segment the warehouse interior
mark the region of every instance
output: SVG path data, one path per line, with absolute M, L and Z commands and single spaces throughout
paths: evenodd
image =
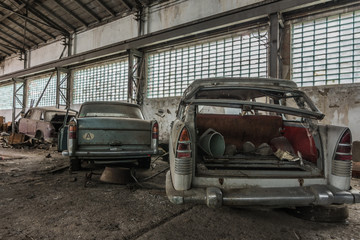
M 176 117 L 179 103 L 185 89 L 196 79 L 220 77 L 260 77 L 293 80 L 306 93 L 325 116 L 321 123 L 347 127 L 351 130 L 353 145 L 353 162 L 360 161 L 360 63 L 360 3 L 353 0 L 296 0 L 103 0 L 2 0 L 0 4 L 0 116 L 14 128 L 30 107 L 52 107 L 78 110 L 81 104 L 88 101 L 123 101 L 139 104 L 146 119 L 155 120 L 159 123 L 159 142 L 168 143 L 171 125 Z M 33 205 L 24 205 L 16 211 L 16 216 L 8 210 L 3 212 L 2 218 L 9 224 L 0 228 L 0 239 L 40 239 L 44 238 L 61 239 L 165 239 L 173 238 L 226 239 L 280 238 L 291 239 L 329 239 L 331 235 L 336 239 L 348 238 L 355 239 L 359 236 L 359 210 L 355 207 L 350 207 L 350 218 L 346 224 L 311 223 L 304 220 L 294 219 L 280 211 L 227 209 L 211 210 L 191 205 L 173 207 L 168 201 L 164 189 L 159 185 L 164 184 L 164 175 L 160 175 L 153 189 L 146 188 L 129 191 L 137 201 L 145 198 L 146 204 L 138 206 L 131 197 L 117 193 L 117 185 L 105 185 L 90 183 L 90 187 L 84 189 L 79 179 L 86 179 L 84 171 L 70 179 L 66 172 L 44 175 L 45 180 L 22 180 L 19 190 L 24 191 L 48 184 L 53 189 L 43 193 L 64 201 L 69 207 L 65 209 L 54 204 L 50 209 L 43 200 L 37 203 L 44 207 L 44 223 L 40 217 L 35 218 L 33 227 L 27 227 L 32 221 L 33 213 L 23 209 Z M 67 214 L 73 211 L 71 197 L 76 198 L 76 193 L 65 191 L 60 198 L 55 191 L 76 184 L 76 190 L 94 202 L 80 208 L 76 218 Z M 0 189 L 0 205 L 2 209 L 18 206 L 16 196 L 1 197 L 7 191 L 11 192 L 11 184 L 5 181 L 11 173 L 4 170 Z M 36 202 L 41 193 L 32 190 L 23 196 L 26 202 Z M 106 214 L 107 209 L 91 192 L 106 195 L 104 201 L 112 210 Z M 122 218 L 114 212 L 124 204 L 129 211 L 121 210 Z M 29 168 L 18 161 L 17 166 L 22 172 Z M 11 149 L 4 149 L 4 155 L 22 151 Z M 49 216 L 59 207 L 62 212 Z M 285 224 L 274 231 L 274 224 Z M 166 163 L 161 161 L 156 167 L 165 167 Z M 242 224 L 244 228 L 235 230 L 237 224 Z M 55 162 L 62 162 L 60 153 Z M 158 209 L 147 212 L 151 206 Z M 149 176 L 159 170 L 155 168 Z M 5 165 L 0 160 L 0 168 Z M 105 223 L 100 222 L 107 216 Z

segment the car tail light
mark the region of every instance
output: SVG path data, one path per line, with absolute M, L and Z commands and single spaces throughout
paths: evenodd
M 152 127 L 152 139 L 158 139 L 159 135 L 159 126 L 157 122 L 155 122 Z
M 333 157 L 332 166 L 332 171 L 331 169 L 332 174 L 339 177 L 343 177 L 348 178 L 345 185 L 343 187 L 340 183 L 338 179 L 337 181 L 334 186 L 338 186 L 336 184 L 338 184 L 340 189 L 347 189 L 349 184 L 350 184 L 350 178 L 352 171 L 352 159 L 351 146 L 352 140 L 351 133 L 349 129 L 347 129 L 343 134 L 340 139 L 337 145 L 336 146 L 336 150 Z
M 76 134 L 77 129 L 76 122 L 72 120 L 72 121 L 69 122 L 69 139 L 76 139 L 77 135 L 76 137 Z
M 181 132 L 179 138 L 176 151 L 176 158 L 191 158 L 192 151 L 191 150 L 191 141 L 189 133 L 186 127 L 184 127 Z
M 352 155 L 351 150 L 352 150 L 351 145 L 352 139 L 350 130 L 347 130 L 343 135 L 338 143 L 335 155 L 334 160 L 349 161 L 353 160 L 352 159 Z

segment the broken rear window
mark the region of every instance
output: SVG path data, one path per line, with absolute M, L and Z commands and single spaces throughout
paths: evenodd
M 114 104 L 101 104 L 97 105 L 93 104 L 88 104 L 90 105 L 83 105 L 80 110 L 79 115 L 80 118 L 85 117 L 110 117 L 131 118 L 144 119 L 140 109 L 138 107 L 126 105 Z

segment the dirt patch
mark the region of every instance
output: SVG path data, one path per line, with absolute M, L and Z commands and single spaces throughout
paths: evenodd
M 86 178 L 90 168 L 71 174 L 68 171 L 68 161 L 54 150 L 28 150 L 0 149 L 0 155 L 8 157 L 0 160 L 0 239 L 359 239 L 360 225 L 360 205 L 350 205 L 350 217 L 346 223 L 331 224 L 310 222 L 293 217 L 281 210 L 261 209 L 234 209 L 225 207 L 213 210 L 204 206 L 188 205 L 179 206 L 171 204 L 167 199 L 164 188 L 166 163 L 159 160 L 153 162 L 151 170 L 138 170 L 136 175 L 139 180 L 148 179 L 139 186 L 134 183 L 123 185 L 106 184 L 99 181 L 100 174 L 103 169 L 95 169 L 91 179 Z M 359 189 L 360 180 L 356 180 L 352 183 Z

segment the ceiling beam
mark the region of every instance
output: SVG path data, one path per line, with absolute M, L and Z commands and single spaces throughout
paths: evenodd
M 13 32 L 18 35 L 22 37 L 24 37 L 23 35 L 25 34 L 21 33 L 15 29 L 8 26 L 2 23 L 0 23 L 0 26 L 4 27 L 2 28 L 7 28 L 8 30 Z M 25 39 L 30 42 L 34 44 L 35 45 L 39 44 L 38 43 L 31 39 L 25 36 Z
M 45 25 L 49 27 L 54 28 L 46 23 L 39 21 L 35 19 L 33 19 L 22 14 L 18 13 L 14 11 L 10 8 L 5 6 L 3 2 L 2 4 L 0 1 L 0 8 L 2 8 L 12 12 L 16 15 L 29 21 L 29 23 L 31 23 L 35 26 L 40 27 L 35 23 L 41 23 L 39 24 Z M 47 34 L 50 32 L 48 32 L 42 28 L 39 28 L 40 29 L 44 32 L 46 32 Z M 55 38 L 55 36 L 51 34 L 52 37 Z
M 30 46 L 19 40 L 15 37 L 14 37 L 8 33 L 4 31 L 1 29 L 0 28 L 0 32 L 6 36 L 14 41 L 15 41 L 21 44 L 22 45 L 24 46 L 22 47 L 29 48 L 30 48 Z
M 89 8 L 79 0 L 74 0 L 80 7 L 95 19 L 96 19 L 97 22 L 101 22 L 101 19 Z
M 44 10 L 44 11 L 49 13 L 52 16 L 62 23 L 68 28 L 72 30 L 71 31 L 75 32 L 75 28 L 64 19 L 58 15 L 46 6 L 44 4 L 42 5 L 38 4 L 37 6 Z
M 31 30 L 28 27 L 26 31 L 42 41 L 42 42 L 46 42 L 46 39 L 43 38 L 36 33 Z M 9 17 L 7 20 L 12 22 L 14 24 L 21 28 L 25 27 L 21 25 L 20 24 Z
M 9 41 L 9 40 L 6 39 L 0 36 L 0 40 L 1 40 L 10 45 L 7 45 L 7 46 L 17 50 L 23 50 L 23 48 L 21 45 L 20 47 L 14 43 Z
M 29 7 L 28 10 L 31 13 L 38 18 L 45 22 L 47 26 L 52 28 L 58 31 L 59 31 L 64 34 L 69 35 L 69 32 L 65 29 L 52 20 L 41 12 L 33 7 Z
M 12 53 L 16 53 L 16 52 L 13 48 L 8 46 L 8 45 L 0 43 L 0 47 L 1 46 Z
M 290 11 L 298 8 L 302 8 L 321 3 L 325 0 L 320 0 L 316 1 L 312 0 L 299 0 L 295 1 L 291 0 L 282 0 L 280 1 L 260 3 L 218 14 L 201 19 L 186 23 L 177 26 L 154 32 L 138 37 L 81 53 L 43 64 L 27 69 L 0 76 L 0 83 L 5 83 L 11 80 L 12 77 L 23 77 L 48 71 L 56 67 L 67 67 L 106 57 L 115 56 L 125 53 L 127 49 L 137 49 L 152 46 L 174 40 L 185 39 L 185 38 L 217 29 L 221 29 L 238 24 L 256 20 L 267 17 L 269 13 L 282 12 Z
M 84 27 L 87 27 L 88 25 L 86 22 L 77 15 L 72 12 L 74 11 L 72 11 L 68 8 L 62 3 L 58 0 L 52 0 L 56 3 L 62 8 L 69 14 L 74 18 L 80 22 Z
M 108 6 L 106 6 L 104 2 L 101 1 L 103 0 L 95 0 L 98 4 L 112 16 L 115 17 L 116 15 L 116 13 L 111 10 Z
M 18 6 L 16 10 L 12 11 L 9 11 L 9 13 L 5 14 L 1 17 L 0 18 L 0 22 L 1 22 L 6 19 L 12 15 L 17 11 L 19 11 L 27 5 L 24 4 L 22 4 Z
M 0 49 L 0 52 L 6 54 L 4 55 L 10 56 L 11 54 L 2 49 Z M 0 60 L 1 62 L 1 58 L 0 56 Z
M 133 7 L 132 5 L 125 0 L 120 0 L 120 1 L 128 10 L 132 11 Z

